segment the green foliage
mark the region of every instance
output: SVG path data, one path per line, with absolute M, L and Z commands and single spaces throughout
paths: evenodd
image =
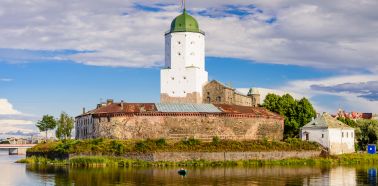
M 69 165 L 75 167 L 103 167 L 107 166 L 128 167 L 204 167 L 215 167 L 240 166 L 244 167 L 265 166 L 313 166 L 320 165 L 318 166 L 341 165 L 359 165 L 363 164 L 370 165 L 378 165 L 378 155 L 362 154 L 343 154 L 345 155 L 311 158 L 296 158 L 277 160 L 250 160 L 228 161 L 218 161 L 198 160 L 194 160 L 178 162 L 169 162 L 165 161 L 155 162 L 150 162 L 139 160 L 133 160 L 120 157 L 96 156 L 82 156 L 74 157 L 69 160 L 52 160 L 41 157 L 29 157 L 25 159 L 18 160 L 17 163 L 22 163 L 42 165 Z
M 348 118 L 343 118 L 339 117 L 338 120 L 346 124 L 351 127 L 358 127 L 356 121 L 353 120 Z
M 285 125 L 284 126 L 284 137 L 286 138 L 295 137 L 299 135 L 299 129 L 306 124 L 311 121 L 312 118 L 316 116 L 316 112 L 309 100 L 303 97 L 300 101 L 294 99 L 291 95 L 287 94 L 281 96 L 273 94 L 268 94 L 265 99 L 263 105 L 266 108 L 271 111 L 279 114 L 285 118 L 284 121 Z
M 65 140 L 70 138 L 71 136 L 72 130 L 74 127 L 74 118 L 69 116 L 67 113 L 63 112 L 62 112 L 59 119 L 57 121 L 56 137 L 59 139 L 63 139 Z
M 220 144 L 221 140 L 218 136 L 214 136 L 212 140 L 212 144 L 215 145 L 216 145 Z
M 222 140 L 216 137 L 210 142 L 205 142 L 192 138 L 186 140 L 176 141 L 167 141 L 164 139 L 157 139 L 155 140 L 151 139 L 134 141 L 136 140 L 116 140 L 104 139 L 82 140 L 64 140 L 39 144 L 27 150 L 29 153 L 46 154 L 55 154 L 59 155 L 70 154 L 83 154 L 100 155 L 121 156 L 129 152 L 140 152 L 144 153 L 149 152 L 232 152 L 255 151 L 290 151 L 313 150 L 319 150 L 322 148 L 317 144 L 312 142 L 302 141 L 298 139 L 288 139 L 284 142 L 278 141 L 258 140 L 252 141 L 244 141 Z
M 54 129 L 56 127 L 57 123 L 53 116 L 48 115 L 44 115 L 42 119 L 43 120 L 38 121 L 36 125 L 38 129 L 42 132 L 46 132 L 46 141 L 47 139 L 47 131 L 50 130 Z

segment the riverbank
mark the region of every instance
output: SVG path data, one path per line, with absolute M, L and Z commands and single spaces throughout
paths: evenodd
M 82 156 L 74 157 L 68 160 L 53 160 L 42 157 L 30 157 L 17 161 L 17 163 L 25 163 L 35 165 L 60 165 L 78 167 L 105 167 L 109 166 L 122 167 L 206 167 L 229 166 L 242 166 L 246 167 L 251 166 L 315 166 L 352 165 L 362 165 L 360 164 L 378 165 L 378 155 L 374 155 L 359 153 L 361 154 L 347 154 L 335 156 L 311 158 L 297 158 L 278 160 L 250 160 L 228 161 L 218 161 L 196 160 L 176 162 L 162 161 L 154 162 L 139 160 L 134 160 L 121 157 L 99 156 Z

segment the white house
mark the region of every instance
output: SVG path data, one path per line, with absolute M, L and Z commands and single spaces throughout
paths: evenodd
M 354 128 L 350 127 L 334 118 L 327 113 L 323 113 L 323 114 L 302 127 L 301 130 L 301 136 L 302 140 L 312 141 L 320 143 L 324 147 L 328 149 L 330 154 L 334 155 L 336 154 L 351 153 L 355 152 L 354 144 L 355 138 Z

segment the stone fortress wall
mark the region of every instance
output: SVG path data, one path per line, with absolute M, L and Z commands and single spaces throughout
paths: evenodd
M 228 114 L 176 113 L 141 113 L 137 114 L 120 114 L 120 115 L 86 118 L 89 122 L 82 122 L 88 124 L 81 125 L 76 136 L 77 139 L 98 138 L 125 139 L 145 139 L 150 138 L 155 139 L 159 138 L 174 139 L 181 139 L 189 137 L 193 137 L 197 139 L 210 140 L 217 135 L 221 139 L 244 140 L 255 140 L 259 139 L 282 140 L 283 136 L 283 119 L 271 118 L 260 118 Z

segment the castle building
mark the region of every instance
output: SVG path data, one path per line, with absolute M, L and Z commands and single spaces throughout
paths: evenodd
M 203 103 L 225 104 L 236 105 L 247 106 L 258 107 L 260 103 L 260 95 L 257 89 L 253 88 L 250 89 L 247 95 L 245 95 L 242 93 L 237 91 L 236 89 L 226 85 L 218 81 L 214 80 L 205 85 L 203 89 Z
M 184 8 L 184 12 L 172 21 L 170 30 L 165 35 L 165 66 L 161 71 L 161 103 L 202 103 L 202 92 L 203 86 L 208 82 L 208 74 L 205 70 L 205 33 L 200 30 L 197 20 L 188 14 Z
M 191 137 L 210 140 L 217 135 L 222 139 L 245 140 L 253 140 L 262 139 L 279 140 L 283 139 L 284 118 L 261 107 L 257 107 L 259 103 L 259 95 L 257 91 L 251 89 L 248 95 L 241 94 L 234 89 L 215 81 L 208 83 L 208 74 L 205 70 L 205 34 L 199 30 L 198 22 L 185 11 L 172 21 L 170 30 L 165 35 L 165 65 L 161 72 L 161 103 L 127 103 L 122 101 L 118 103 L 109 100 L 105 103 L 101 103 L 94 109 L 83 113 L 75 118 L 75 139 L 101 138 L 124 139 L 137 139 L 156 138 L 179 139 Z

